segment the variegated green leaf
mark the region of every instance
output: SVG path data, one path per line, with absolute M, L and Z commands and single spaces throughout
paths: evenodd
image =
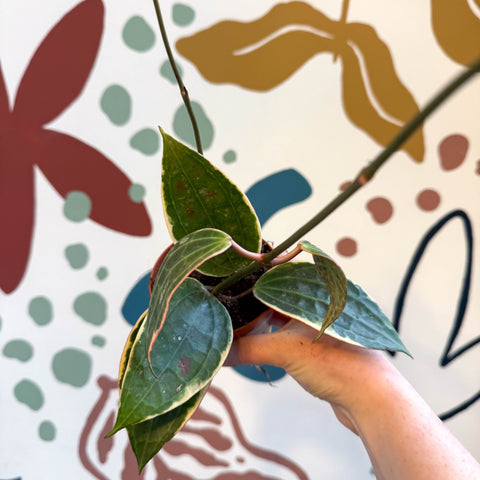
M 319 248 L 305 240 L 300 243 L 302 250 L 312 254 L 316 268 L 321 277 L 324 281 L 329 292 L 329 305 L 321 326 L 317 339 L 321 336 L 324 332 L 339 316 L 343 311 L 347 297 L 347 280 L 345 274 L 335 262 Z
M 116 422 L 110 435 L 127 426 L 139 423 L 170 411 L 185 402 L 207 385 L 223 363 L 228 353 L 233 337 L 231 320 L 225 307 L 197 281 L 188 277 L 178 288 L 172 297 L 169 311 L 151 354 L 151 364 L 157 376 L 153 375 L 149 365 L 146 349 L 147 335 L 145 326 L 148 322 L 150 311 L 135 337 L 122 378 L 119 410 Z
M 169 251 L 159 269 L 150 300 L 149 311 L 145 325 L 148 353 L 149 358 L 154 343 L 162 327 L 168 311 L 170 298 L 181 283 L 190 273 L 207 260 L 227 250 L 231 244 L 231 237 L 223 232 L 213 229 L 204 229 L 189 234 L 177 242 Z
M 306 262 L 291 262 L 276 266 L 263 275 L 257 282 L 254 288 L 254 294 L 261 301 L 273 309 L 285 314 L 319 330 L 328 308 L 329 291 L 325 283 L 318 274 L 314 265 Z M 347 298 L 344 310 L 334 323 L 326 329 L 326 333 L 346 342 L 374 349 L 408 352 L 398 336 L 397 332 L 375 302 L 358 286 L 348 280 Z
M 165 443 L 169 441 L 183 426 L 193 414 L 201 402 L 209 386 L 207 385 L 184 403 L 166 413 L 137 424 L 128 426 L 127 430 L 132 448 L 136 457 L 139 471 L 139 473 L 153 456 L 155 456 Z
M 162 193 L 166 222 L 172 237 L 175 241 L 194 231 L 205 228 L 215 228 L 228 233 L 239 245 L 250 251 L 259 252 L 261 245 L 261 235 L 259 222 L 253 209 L 247 198 L 236 185 L 206 159 L 193 150 L 172 138 L 160 129 L 163 141 L 162 180 Z M 249 260 L 242 257 L 231 249 L 223 254 L 207 262 L 198 269 L 204 273 L 216 276 L 226 276 L 248 264 Z
M 123 385 L 123 381 L 126 369 L 131 352 L 138 333 L 146 317 L 148 310 L 145 310 L 139 318 L 131 330 L 124 347 L 120 361 L 119 370 L 118 381 L 119 389 L 121 390 Z

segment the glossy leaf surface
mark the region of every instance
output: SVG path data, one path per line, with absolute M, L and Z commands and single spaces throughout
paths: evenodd
M 130 347 L 125 349 L 127 360 L 123 375 L 121 371 L 121 385 L 120 406 L 117 419 L 111 434 L 127 426 L 143 422 L 174 409 L 188 400 L 207 385 L 223 363 L 229 350 L 233 336 L 231 321 L 226 308 L 196 280 L 187 278 L 180 286 L 172 297 L 170 308 L 163 327 L 152 350 L 151 363 L 158 377 L 153 375 L 149 365 L 146 350 L 146 326 L 150 312 L 139 329 Z
M 163 445 L 173 437 L 183 426 L 193 414 L 203 398 L 207 390 L 209 385 L 207 385 L 183 404 L 164 414 L 155 417 L 135 425 L 128 426 L 127 430 L 132 448 L 136 457 L 139 470 L 140 472 L 151 458 L 156 455 Z
M 229 234 L 236 242 L 249 251 L 260 252 L 261 236 L 259 222 L 249 201 L 233 182 L 201 155 L 161 131 L 163 140 L 162 181 L 162 192 L 166 222 L 172 237 L 175 241 L 194 231 L 205 228 L 216 228 Z M 205 264 L 199 269 L 204 273 L 217 276 L 226 276 L 251 262 L 233 251 L 229 251 Z
M 320 331 L 328 306 L 329 291 L 325 283 L 318 274 L 314 265 L 306 262 L 291 262 L 274 267 L 260 278 L 254 287 L 254 294 L 261 301 L 273 309 L 290 316 Z M 408 352 L 401 341 L 391 323 L 378 306 L 361 288 L 349 280 L 347 298 L 344 310 L 334 323 L 326 329 L 326 333 L 341 340 L 366 347 L 375 349 Z
M 148 313 L 147 309 L 139 318 L 131 330 L 124 347 L 120 361 L 118 379 L 119 390 L 122 391 L 123 382 L 130 355 L 139 331 Z
M 345 274 L 337 264 L 327 255 L 320 249 L 307 241 L 302 241 L 300 244 L 302 250 L 312 254 L 317 271 L 323 280 L 329 292 L 329 304 L 319 332 L 318 339 L 331 324 L 337 319 L 344 309 L 347 297 L 347 280 Z
M 169 306 L 170 298 L 181 283 L 189 274 L 207 260 L 227 250 L 231 244 L 231 239 L 226 233 L 212 229 L 204 229 L 192 233 L 184 237 L 173 245 L 160 266 L 154 286 L 149 306 L 149 313 L 145 325 L 147 341 L 146 347 L 150 355 L 154 343 L 164 323 Z

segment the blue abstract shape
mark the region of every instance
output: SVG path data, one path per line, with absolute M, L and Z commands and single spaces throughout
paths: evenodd
M 122 307 L 121 313 L 125 319 L 129 324 L 134 325 L 142 313 L 148 308 L 150 296 L 149 291 L 149 284 L 150 272 L 148 272 L 138 280 L 128 295 Z
M 272 174 L 257 182 L 247 190 L 246 194 L 256 212 L 261 225 L 263 226 L 273 215 L 282 209 L 305 200 L 311 195 L 312 189 L 306 179 L 298 172 L 294 169 L 288 169 Z
M 236 372 L 254 381 L 263 382 L 274 382 L 284 377 L 286 373 L 283 369 L 278 367 L 267 365 L 262 365 L 258 367 L 253 365 L 242 365 L 233 367 Z

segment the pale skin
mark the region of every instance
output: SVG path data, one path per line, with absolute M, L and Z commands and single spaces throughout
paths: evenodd
M 377 480 L 480 480 L 480 465 L 450 432 L 422 398 L 381 352 L 354 346 L 325 335 L 316 343 L 312 342 L 318 332 L 303 324 L 274 314 L 264 316 L 266 323 L 275 324 L 282 327 L 274 333 L 253 334 L 235 339 L 228 360 L 228 365 L 249 364 L 268 364 L 283 368 L 307 391 L 316 397 L 329 402 L 340 422 L 360 437 L 367 451 L 373 466 Z

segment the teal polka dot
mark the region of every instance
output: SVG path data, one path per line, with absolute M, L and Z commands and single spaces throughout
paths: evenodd
M 66 348 L 56 353 L 52 362 L 52 368 L 55 378 L 60 382 L 68 384 L 75 387 L 83 387 L 88 381 L 91 373 L 92 361 L 89 355 L 85 352 L 81 350 L 73 348 Z
M 99 294 L 95 292 L 86 292 L 75 299 L 73 307 L 76 314 L 80 316 L 85 321 L 97 326 L 101 325 L 106 321 L 107 311 L 107 304 L 104 298 Z
M 143 200 L 146 193 L 145 187 L 139 184 L 132 184 L 129 190 L 129 195 L 132 201 L 136 203 L 141 203 Z
M 53 308 L 52 304 L 49 299 L 43 296 L 39 296 L 32 299 L 29 304 L 28 310 L 29 314 L 34 321 L 37 325 L 42 326 L 49 324 L 53 318 Z
M 228 150 L 228 151 L 224 153 L 223 157 L 223 161 L 228 164 L 231 163 L 235 162 L 237 158 L 237 156 L 236 152 L 232 150 Z
M 176 79 L 172 68 L 169 61 L 165 60 L 163 64 L 161 65 L 160 70 L 160 75 L 166 79 L 171 83 L 175 85 L 176 85 Z M 183 74 L 183 72 L 181 68 L 177 62 L 176 64 L 176 68 L 181 78 Z
M 137 52 L 145 52 L 152 48 L 155 42 L 155 35 L 152 29 L 141 16 L 132 16 L 126 23 L 123 29 L 122 37 L 126 45 Z
M 94 336 L 93 336 L 91 341 L 93 345 L 100 347 L 102 347 L 106 344 L 106 340 L 105 337 L 96 335 Z
M 194 20 L 195 16 L 195 12 L 192 8 L 184 4 L 178 3 L 173 6 L 172 11 L 172 18 L 175 24 L 182 26 L 186 26 L 190 24 Z
M 17 400 L 22 403 L 26 405 L 33 410 L 37 411 L 43 406 L 44 402 L 44 397 L 42 391 L 32 380 L 24 379 L 18 382 L 14 388 L 14 394 Z
M 10 341 L 5 345 L 3 349 L 3 353 L 5 357 L 14 359 L 18 360 L 22 362 L 27 362 L 32 358 L 33 354 L 33 348 L 31 344 L 26 341 L 22 339 L 16 339 Z
M 123 87 L 119 85 L 111 85 L 103 93 L 100 103 L 102 111 L 104 112 L 112 123 L 118 126 L 124 125 L 129 121 L 131 114 L 131 97 L 127 90 Z
M 186 107 L 182 104 L 177 110 L 174 116 L 173 125 L 173 129 L 177 137 L 194 148 L 196 148 L 195 139 L 193 131 Z M 197 121 L 204 150 L 208 149 L 212 145 L 214 134 L 214 130 L 212 122 L 210 121 L 202 107 L 196 102 L 192 102 L 192 109 L 195 115 Z
M 65 255 L 71 267 L 75 269 L 80 269 L 84 267 L 87 263 L 89 258 L 89 252 L 87 248 L 84 244 L 78 243 L 80 244 L 73 244 L 65 248 Z
M 63 210 L 65 217 L 72 221 L 76 222 L 80 222 L 85 220 L 90 215 L 91 209 L 91 201 L 89 196 L 83 192 L 79 191 L 72 191 L 66 196 Z
M 54 424 L 52 422 L 48 421 L 43 421 L 40 425 L 38 430 L 39 436 L 42 440 L 47 441 L 52 441 L 55 439 L 56 435 L 56 428 Z
M 159 137 L 158 133 L 154 130 L 149 128 L 145 128 L 136 133 L 130 140 L 130 145 L 133 149 L 137 150 L 146 155 L 153 155 L 158 151 L 159 147 Z
M 99 280 L 104 280 L 108 275 L 108 269 L 105 267 L 100 267 L 97 271 L 96 275 Z

